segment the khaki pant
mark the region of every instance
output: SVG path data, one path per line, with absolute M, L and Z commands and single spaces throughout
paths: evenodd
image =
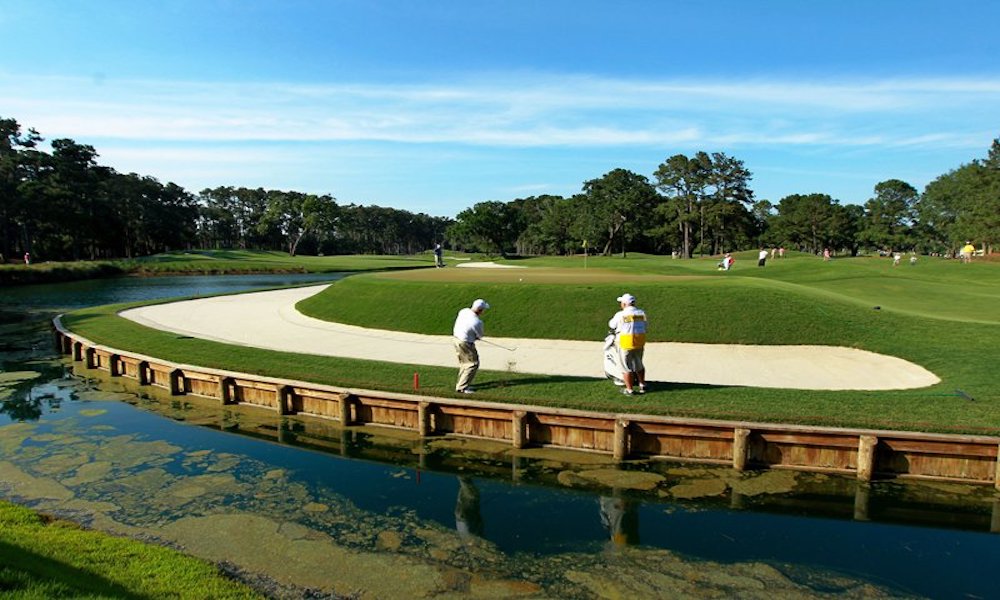
M 470 387 L 480 365 L 478 352 L 474 343 L 462 341 L 455 339 L 454 344 L 459 362 L 459 371 L 458 380 L 456 386 L 456 391 L 461 392 Z
M 637 348 L 639 349 L 625 350 L 620 350 L 620 358 L 624 371 L 634 373 L 638 373 L 645 370 L 643 362 L 644 348 Z

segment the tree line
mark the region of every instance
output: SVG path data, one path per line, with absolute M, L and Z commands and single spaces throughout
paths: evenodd
M 229 248 L 285 251 L 291 254 L 413 254 L 427 249 L 432 240 L 443 239 L 451 219 L 384 207 L 337 203 L 333 196 L 278 190 L 219 187 L 193 194 L 176 185 L 133 173 L 123 174 L 97 163 L 96 149 L 69 139 L 52 139 L 49 153 L 39 147 L 44 140 L 34 128 L 24 131 L 16 119 L 0 118 L 0 253 L 6 261 L 18 259 L 27 251 L 37 260 L 62 260 L 132 258 L 166 251 L 199 248 Z
M 991 254 L 1000 239 L 1000 138 L 994 140 L 985 158 L 971 161 L 933 180 L 922 193 L 903 180 L 889 179 L 874 185 L 873 194 L 864 204 L 844 204 L 824 193 L 791 194 L 776 202 L 756 199 L 750 186 L 751 174 L 742 161 L 721 153 L 675 154 L 662 163 L 650 177 L 617 168 L 599 178 L 585 182 L 580 193 L 567 198 L 547 195 L 502 202 L 481 202 L 461 212 L 447 233 L 451 242 L 461 248 L 503 254 L 569 254 L 584 251 L 607 255 L 628 250 L 688 257 L 743 249 L 779 246 L 811 253 L 830 251 L 855 255 L 863 251 L 912 251 L 920 253 L 954 254 L 968 240 Z
M 902 180 L 890 179 L 877 184 L 865 205 L 845 204 L 823 193 L 793 194 L 774 202 L 756 199 L 750 184 L 753 177 L 742 161 L 720 152 L 671 155 L 648 177 L 619 167 L 583 184 L 580 193 L 567 197 L 548 195 L 476 203 L 452 219 L 385 207 L 338 203 L 334 197 L 293 191 L 218 187 L 192 194 L 178 185 L 133 173 L 123 174 L 98 163 L 96 149 L 69 139 L 52 139 L 49 152 L 39 148 L 44 139 L 33 129 L 24 130 L 15 119 L 0 118 L 0 253 L 7 261 L 29 252 L 38 260 L 65 260 L 139 257 L 166 251 L 199 248 L 280 250 L 293 254 L 412 254 L 426 250 L 438 240 L 450 248 L 504 255 L 644 252 L 688 257 L 765 246 L 819 252 L 824 248 L 854 254 L 867 250 L 905 250 L 950 253 L 970 239 L 991 253 L 1000 236 L 1000 139 L 994 140 L 985 158 L 971 161 L 935 179 L 921 192 Z

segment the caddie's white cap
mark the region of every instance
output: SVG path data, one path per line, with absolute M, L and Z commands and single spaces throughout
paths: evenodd
M 489 305 L 484 299 L 476 299 L 471 306 L 472 310 L 479 311 L 491 308 Z
M 628 293 L 626 293 L 616 299 L 619 303 L 634 304 L 637 298 Z

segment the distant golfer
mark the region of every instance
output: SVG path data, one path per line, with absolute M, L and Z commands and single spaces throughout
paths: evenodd
M 443 259 L 443 252 L 442 247 L 440 243 L 436 243 L 434 247 L 435 267 L 439 268 L 444 266 Z
M 635 297 L 630 294 L 626 293 L 616 299 L 620 303 L 621 310 L 615 314 L 609 322 L 609 329 L 614 331 L 622 365 L 624 386 L 623 393 L 629 395 L 635 394 L 634 384 L 638 384 L 637 392 L 641 394 L 645 392 L 645 371 L 643 363 L 643 353 L 647 328 L 646 313 L 635 306 Z
M 758 259 L 758 267 L 764 267 L 768 256 L 768 252 L 765 248 L 761 248 L 759 252 Z
M 970 263 L 975 252 L 975 248 L 970 241 L 966 241 L 965 245 L 961 248 L 960 252 L 960 256 L 961 262 L 966 263 Z
M 473 393 L 474 390 L 471 385 L 480 365 L 476 342 L 484 336 L 484 324 L 480 317 L 485 310 L 489 308 L 489 304 L 483 299 L 476 299 L 470 308 L 464 308 L 459 311 L 453 329 L 454 343 L 459 363 L 459 374 L 455 392 L 462 393 Z

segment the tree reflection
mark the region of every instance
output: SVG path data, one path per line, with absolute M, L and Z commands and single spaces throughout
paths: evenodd
M 36 421 L 42 416 L 41 400 L 31 398 L 29 394 L 22 397 L 17 397 L 3 401 L 0 407 L 0 413 L 8 415 L 12 420 L 19 421 Z
M 58 408 L 59 399 L 51 394 L 34 394 L 34 388 L 30 388 L 22 395 L 18 395 L 0 402 L 0 414 L 7 414 L 11 420 L 21 422 L 39 420 L 43 413 L 43 401 L 48 401 L 50 408 Z

